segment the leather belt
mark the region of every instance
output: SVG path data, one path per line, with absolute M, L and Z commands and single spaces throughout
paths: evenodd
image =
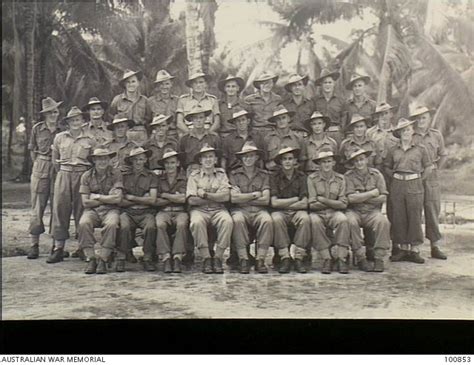
M 334 126 L 329 126 L 327 130 L 327 131 L 331 132 L 335 132 L 340 130 L 341 129 L 340 126 L 336 125 L 332 125 Z
M 51 161 L 51 156 L 43 155 L 38 155 L 37 158 L 43 160 L 47 161 Z
M 161 210 L 161 211 L 168 212 L 183 212 L 186 210 L 182 207 L 176 207 L 168 206 Z
M 394 173 L 393 176 L 394 179 L 405 181 L 414 180 L 420 178 L 421 178 L 421 174 L 416 173 L 410 174 L 406 174 Z
M 91 167 L 79 165 L 77 166 L 65 165 L 61 165 L 60 168 L 61 171 L 72 172 L 77 172 L 86 171 Z

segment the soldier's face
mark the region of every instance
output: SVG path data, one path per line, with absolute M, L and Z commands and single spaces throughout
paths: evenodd
M 109 165 L 110 161 L 110 157 L 108 156 L 98 156 L 93 158 L 94 163 L 95 167 L 97 170 L 102 171 L 106 169 Z
M 296 164 L 296 159 L 293 153 L 289 152 L 291 153 L 284 154 L 281 158 L 281 165 L 284 170 L 290 170 L 294 168 Z
M 323 92 L 328 93 L 332 93 L 334 89 L 335 83 L 332 77 L 326 77 L 322 82 L 322 86 Z
M 423 114 L 418 117 L 418 127 L 423 130 L 428 129 L 430 126 L 431 120 L 431 116 L 429 112 Z
M 77 115 L 79 116 L 75 116 L 69 119 L 69 123 L 68 123 L 70 131 L 71 130 L 80 130 L 84 122 L 82 115 Z
M 271 79 L 260 83 L 259 88 L 262 92 L 269 93 L 273 89 L 274 83 L 273 79 Z
M 300 96 L 303 95 L 305 87 L 303 81 L 299 81 L 294 83 L 290 86 L 290 87 L 292 94 L 296 96 Z
M 354 168 L 358 170 L 363 170 L 367 167 L 368 163 L 368 159 L 366 155 L 362 154 L 364 155 L 357 156 L 353 161 Z
M 353 127 L 353 132 L 355 136 L 361 137 L 365 135 L 367 128 L 367 127 L 364 121 L 363 121 L 356 123 Z
M 319 164 L 322 171 L 327 172 L 329 172 L 333 170 L 335 163 L 335 159 L 332 157 L 327 157 L 323 159 L 321 159 Z
M 141 154 L 136 156 L 135 156 L 131 159 L 133 168 L 139 170 L 143 169 L 147 160 L 147 158 L 145 154 Z
M 235 123 L 237 130 L 242 131 L 246 131 L 248 130 L 249 122 L 250 122 L 249 118 L 245 115 L 238 117 L 235 121 Z
M 128 124 L 124 122 L 115 125 L 114 130 L 116 137 L 125 137 L 128 130 Z
M 404 128 L 400 131 L 400 135 L 401 139 L 406 140 L 406 141 L 411 139 L 414 133 L 414 130 L 413 125 L 410 125 Z
M 125 80 L 125 85 L 127 92 L 134 92 L 138 89 L 139 85 L 139 81 L 136 75 L 134 75 Z
M 366 85 L 364 81 L 360 80 L 357 80 L 353 85 L 352 89 L 354 96 L 361 96 L 365 94 L 366 89 Z
M 97 105 L 93 105 L 89 108 L 89 112 L 91 119 L 100 119 L 102 118 L 104 114 L 104 110 L 100 104 L 95 104 Z
M 210 151 L 202 154 L 200 158 L 200 162 L 203 167 L 207 169 L 213 168 L 217 162 L 217 158 L 216 154 L 212 151 Z
M 205 125 L 206 117 L 204 113 L 200 113 L 193 116 L 192 115 L 192 119 L 193 127 L 196 129 L 203 129 Z
M 279 116 L 276 118 L 276 124 L 277 128 L 282 129 L 284 129 L 288 127 L 290 122 L 290 118 L 288 114 L 284 114 Z
M 158 84 L 158 88 L 161 93 L 166 95 L 169 94 L 172 86 L 172 82 L 171 80 L 167 80 Z
M 165 160 L 164 163 L 165 170 L 168 172 L 172 172 L 176 171 L 179 165 L 178 157 L 174 156 Z
M 48 123 L 56 123 L 58 119 L 59 115 L 59 111 L 58 108 L 56 108 L 43 114 L 44 116 L 45 121 Z
M 250 167 L 254 166 L 257 161 L 259 156 L 258 156 L 257 152 L 248 152 L 242 156 L 242 161 L 244 166 L 249 167 Z
M 379 118 L 378 122 L 379 126 L 383 128 L 387 128 L 390 124 L 390 123 L 392 116 L 392 112 L 390 111 L 384 111 L 379 114 Z
M 324 132 L 325 124 L 324 120 L 322 118 L 319 118 L 311 120 L 311 127 L 314 134 L 320 134 Z
M 238 83 L 234 80 L 231 80 L 226 83 L 224 88 L 226 95 L 230 96 L 234 96 L 239 94 L 240 90 Z
M 162 123 L 153 127 L 153 132 L 155 135 L 156 136 L 165 136 L 169 128 L 167 122 L 163 122 L 165 123 Z
M 194 92 L 204 92 L 206 89 L 207 83 L 204 77 L 200 77 L 192 81 L 191 86 Z

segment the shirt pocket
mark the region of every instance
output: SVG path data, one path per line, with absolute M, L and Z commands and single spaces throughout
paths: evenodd
M 336 182 L 332 182 L 329 187 L 329 199 L 337 200 L 339 192 L 339 186 Z
M 78 148 L 77 157 L 81 159 L 86 160 L 89 155 L 90 155 L 91 151 L 91 145 L 86 144 L 82 145 L 82 143 Z
M 38 150 L 42 152 L 46 152 L 50 149 L 52 142 L 50 137 L 45 135 L 46 136 L 40 136 L 38 137 L 37 142 Z
M 148 180 L 149 179 L 140 179 L 137 185 L 137 188 L 140 194 L 143 195 L 149 191 L 150 189 L 150 184 Z

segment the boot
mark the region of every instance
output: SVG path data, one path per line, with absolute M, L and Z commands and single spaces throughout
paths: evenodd
M 368 261 L 372 261 L 372 263 L 375 259 L 375 253 L 373 248 L 366 248 L 366 258 Z
M 125 260 L 123 259 L 117 259 L 116 262 L 116 266 L 115 268 L 116 272 L 125 272 Z
M 156 266 L 154 262 L 150 260 L 146 260 L 144 261 L 143 262 L 143 266 L 145 271 L 151 272 L 156 271 Z
M 332 270 L 332 260 L 330 259 L 325 259 L 322 266 L 321 273 L 324 274 L 330 274 Z
M 37 259 L 39 256 L 39 246 L 37 245 L 33 245 L 29 250 L 27 255 L 27 259 Z
M 358 267 L 360 271 L 369 272 L 373 271 L 372 265 L 371 264 L 367 259 L 363 258 L 358 261 Z
M 78 258 L 83 261 L 87 260 L 86 259 L 86 256 L 83 251 L 82 248 L 79 248 L 71 254 L 71 258 Z
M 303 264 L 303 260 L 299 259 L 295 259 L 294 261 L 295 269 L 298 273 L 307 273 L 307 270 L 304 263 Z
M 279 273 L 289 273 L 290 271 L 291 262 L 289 257 L 287 257 L 282 259 L 279 265 Z
M 181 265 L 181 260 L 179 258 L 175 258 L 174 260 L 173 267 L 173 273 L 180 273 L 182 272 Z
M 213 259 L 214 263 L 214 273 L 219 274 L 223 274 L 224 272 L 222 262 L 223 261 L 219 258 L 214 257 L 216 258 Z
M 338 259 L 338 267 L 339 273 L 343 274 L 347 274 L 349 273 L 349 269 L 346 260 L 342 259 Z
M 139 262 L 135 256 L 134 257 L 133 250 L 131 250 L 126 253 L 126 256 L 125 260 L 130 263 L 135 264 Z
M 164 261 L 164 273 L 172 273 L 173 271 L 171 261 L 171 259 L 169 258 Z
M 182 264 L 188 269 L 192 268 L 193 265 L 195 260 L 194 259 L 194 252 L 190 251 L 185 253 L 182 260 Z
M 275 252 L 273 257 L 272 260 L 272 264 L 274 269 L 276 270 L 278 269 L 281 262 L 281 256 L 277 253 L 279 252 Z
M 392 256 L 390 256 L 390 261 L 393 262 L 399 262 L 406 261 L 408 260 L 409 252 L 410 251 L 399 249 L 397 253 L 395 254 L 394 255 L 392 250 Z
M 431 249 L 431 257 L 436 259 L 447 260 L 447 255 L 441 251 L 441 249 L 437 246 L 432 246 Z
M 383 260 L 379 259 L 375 259 L 373 272 L 383 272 L 384 270 L 384 264 Z
M 257 260 L 255 268 L 257 272 L 261 274 L 265 274 L 268 273 L 268 268 L 267 268 L 263 259 L 258 259 L 260 260 Z
M 236 251 L 232 251 L 230 255 L 226 261 L 226 263 L 229 268 L 229 269 L 233 271 L 238 270 L 239 266 L 239 259 Z
M 407 256 L 406 257 L 406 261 L 407 261 L 419 264 L 424 264 L 425 262 L 425 261 L 420 255 L 418 252 L 410 251 L 409 251 Z
M 97 262 L 95 258 L 91 258 L 87 261 L 87 265 L 85 270 L 85 274 L 96 274 Z
M 215 271 L 213 271 L 212 260 L 211 258 L 206 258 L 205 260 L 204 258 L 202 272 L 206 274 L 211 274 Z
M 107 265 L 105 261 L 99 258 L 97 264 L 96 274 L 106 274 L 107 272 Z
M 241 259 L 240 262 L 240 273 L 243 274 L 249 274 L 250 270 L 249 265 L 249 260 L 245 259 Z
M 48 263 L 57 263 L 63 261 L 63 248 L 58 248 L 60 249 L 55 249 L 50 255 L 46 261 Z

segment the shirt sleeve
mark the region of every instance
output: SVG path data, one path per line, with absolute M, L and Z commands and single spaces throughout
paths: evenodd
M 423 145 L 419 145 L 422 150 L 422 165 L 424 168 L 425 169 L 432 166 L 433 164 L 429 156 L 429 154 L 427 148 Z
M 54 137 L 53 143 L 51 147 L 53 151 L 57 152 L 59 155 L 59 137 L 60 135 L 59 134 Z
M 341 179 L 341 182 L 339 188 L 338 200 L 342 202 L 347 205 L 348 204 L 348 200 L 346 194 L 346 184 L 345 179 Z
M 307 183 L 308 197 L 311 198 L 316 198 L 317 196 L 317 192 L 313 182 L 312 178 L 308 176 L 307 179 Z
M 448 153 L 447 152 L 445 148 L 444 138 L 443 137 L 441 133 L 438 134 L 439 142 L 439 148 L 438 155 L 441 156 L 447 156 Z
M 90 194 L 90 174 L 88 171 L 81 176 L 80 182 L 79 193 L 82 194 Z
M 196 197 L 197 195 L 198 186 L 197 185 L 195 176 L 190 176 L 188 179 L 187 183 L 186 192 L 186 198 L 188 198 L 192 196 Z
M 113 99 L 108 110 L 108 113 L 113 117 L 118 113 L 117 106 L 120 95 L 116 95 Z
M 33 128 L 30 138 L 29 145 L 28 143 L 28 148 L 30 151 L 31 152 L 35 151 L 37 149 L 36 140 L 36 134 L 37 128 Z
M 269 175 L 265 173 L 263 179 L 262 191 L 265 190 L 270 189 L 270 182 Z
M 219 177 L 219 185 L 217 190 L 216 193 L 228 192 L 231 187 L 229 180 L 226 174 L 224 173 L 222 173 Z
M 184 112 L 184 102 L 182 98 L 181 97 L 179 98 L 178 99 L 176 110 L 176 114 L 179 113 L 183 114 Z
M 119 172 L 115 172 L 113 176 L 113 180 L 114 182 L 112 190 L 113 189 L 122 189 L 124 188 L 123 183 L 122 174 Z
M 149 173 L 151 174 L 149 175 L 151 179 L 150 184 L 150 189 L 158 189 L 159 184 L 158 177 L 158 176 L 153 173 Z
M 299 199 L 307 198 L 308 196 L 307 180 L 305 176 L 303 175 L 299 177 Z
M 388 195 L 388 191 L 387 189 L 385 180 L 382 174 L 377 169 L 376 171 L 376 177 L 377 181 L 376 182 L 376 186 L 379 191 L 379 193 L 384 195 Z
M 345 182 L 346 186 L 346 196 L 357 193 L 357 191 L 354 183 L 352 179 L 349 175 L 344 175 Z
M 220 111 L 218 101 L 217 99 L 214 99 L 212 107 L 213 114 L 214 116 L 216 115 L 220 115 Z

